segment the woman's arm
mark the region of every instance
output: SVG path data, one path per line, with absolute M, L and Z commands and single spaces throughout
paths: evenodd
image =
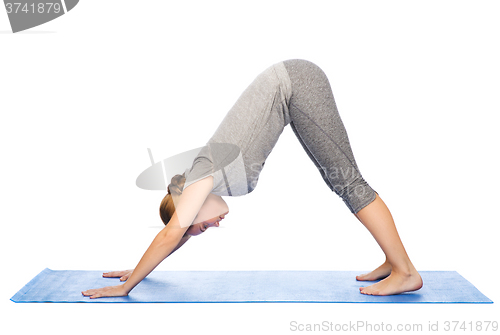
M 184 245 L 184 243 L 192 236 L 185 234 L 184 234 L 178 244 L 174 249 L 168 256 L 172 255 L 174 252 Z
M 110 278 L 120 278 L 120 281 L 126 281 L 134 271 L 132 268 L 131 270 L 115 271 L 107 272 L 103 273 L 103 277 Z M 175 248 L 169 255 L 169 256 L 181 247 L 191 236 L 186 234 L 184 234 L 184 235 L 179 243 Z
M 208 195 L 211 191 L 213 187 L 213 177 L 209 176 L 188 186 L 182 193 L 176 206 L 176 210 L 173 216 L 169 222 L 157 235 L 137 265 L 125 284 L 84 291 L 82 294 L 94 298 L 126 295 L 170 254 L 181 246 L 189 237 L 182 242 L 184 234 L 195 218 Z

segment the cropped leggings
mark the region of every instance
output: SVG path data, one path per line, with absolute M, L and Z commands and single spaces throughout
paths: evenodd
M 348 136 L 337 109 L 329 82 L 324 72 L 315 64 L 305 60 L 294 59 L 283 62 L 291 80 L 292 94 L 289 104 L 290 126 L 304 149 L 317 168 L 329 188 L 341 197 L 352 213 L 356 213 L 375 200 L 375 192 L 363 178 L 356 164 L 352 150 L 349 143 Z

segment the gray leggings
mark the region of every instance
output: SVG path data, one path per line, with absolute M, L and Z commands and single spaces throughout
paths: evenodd
M 349 143 L 348 136 L 337 109 L 329 82 L 324 72 L 316 65 L 306 60 L 294 59 L 283 62 L 291 80 L 292 88 L 292 94 L 289 105 L 290 124 L 295 134 L 306 152 L 318 169 L 322 177 L 331 190 L 341 197 L 352 213 L 356 213 L 375 200 L 375 192 L 363 178 L 357 166 Z

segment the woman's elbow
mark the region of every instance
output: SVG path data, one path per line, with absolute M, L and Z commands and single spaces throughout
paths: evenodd
M 178 228 L 176 229 L 164 229 L 158 234 L 156 238 L 158 243 L 163 246 L 167 247 L 171 246 L 175 247 L 179 242 L 184 234 L 184 230 L 180 231 L 182 230 Z

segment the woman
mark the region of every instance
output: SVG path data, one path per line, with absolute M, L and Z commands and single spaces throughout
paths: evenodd
M 384 278 L 375 284 L 360 288 L 361 294 L 378 295 L 389 295 L 418 290 L 423 286 L 422 279 L 409 259 L 398 234 L 390 212 L 380 197 L 361 176 L 353 155 L 346 132 L 339 115 L 328 79 L 319 67 L 308 61 L 295 59 L 274 64 L 259 75 L 243 93 L 225 117 L 212 137 L 194 160 L 191 168 L 172 178 L 168 191 L 160 206 L 160 215 L 165 227 L 155 238 L 134 270 L 104 273 L 103 277 L 120 277 L 124 284 L 88 290 L 81 293 L 92 298 L 116 296 L 125 296 L 163 260 L 180 247 L 192 236 L 198 235 L 211 227 L 217 227 L 229 210 L 222 196 L 241 196 L 253 191 L 265 162 L 286 125 L 290 125 L 302 146 L 317 167 L 322 177 L 331 190 L 341 197 L 349 209 L 374 237 L 386 256 L 386 261 L 372 272 L 357 276 L 357 280 L 371 281 Z

